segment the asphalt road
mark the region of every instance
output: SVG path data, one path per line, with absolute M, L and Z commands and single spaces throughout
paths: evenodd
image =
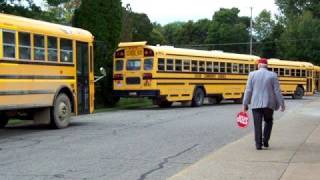
M 193 108 L 177 106 L 169 109 L 161 109 L 154 107 L 139 109 L 125 110 L 75 117 L 70 127 L 62 130 L 49 130 L 44 127 L 34 126 L 10 127 L 0 131 L 0 179 L 11 180 L 76 179 L 126 180 L 165 179 L 171 176 L 215 150 L 246 135 L 252 131 L 252 126 L 246 129 L 237 128 L 235 122 L 235 115 L 240 109 L 242 105 L 236 105 L 229 102 L 224 102 L 220 105 L 208 105 L 198 108 Z M 286 100 L 288 110 L 286 114 L 296 110 L 315 97 L 308 97 L 303 100 Z M 277 121 L 283 113 L 277 112 L 275 116 Z M 251 147 L 254 148 L 254 142 Z

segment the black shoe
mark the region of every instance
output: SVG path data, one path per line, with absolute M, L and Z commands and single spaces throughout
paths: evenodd
M 257 150 L 262 150 L 262 147 L 261 146 L 257 146 L 256 149 Z
M 268 148 L 269 146 L 268 142 L 264 142 L 263 145 L 264 147 Z

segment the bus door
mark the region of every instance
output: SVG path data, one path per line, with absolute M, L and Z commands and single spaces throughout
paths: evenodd
M 308 95 L 312 95 L 313 91 L 313 82 L 312 71 L 308 70 L 307 71 L 307 91 Z
M 86 114 L 90 113 L 90 104 L 89 79 L 89 56 L 88 49 L 89 51 L 88 43 L 77 42 L 77 96 L 78 114 Z

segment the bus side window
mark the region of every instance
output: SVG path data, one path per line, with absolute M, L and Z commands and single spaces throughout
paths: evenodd
M 296 69 L 292 69 L 291 71 L 291 75 L 292 77 L 296 77 Z
M 220 64 L 220 72 L 223 72 L 224 73 L 226 69 L 225 65 L 226 67 L 226 63 L 222 62 Z
M 31 38 L 30 33 L 27 33 L 19 32 L 19 59 L 27 60 L 31 60 Z
M 255 65 L 251 64 L 250 65 L 250 72 L 256 71 L 255 70 Z
M 280 68 L 280 76 L 284 76 L 284 68 Z
M 301 76 L 304 77 L 306 77 L 306 70 L 302 70 Z
M 296 75 L 297 77 L 301 77 L 301 70 L 299 69 L 296 70 Z
M 244 70 L 245 68 L 245 74 L 249 74 L 249 65 L 247 64 L 245 64 L 244 68 L 245 66 Z
M 184 60 L 183 63 L 183 71 L 190 71 L 190 60 Z
M 60 39 L 60 62 L 67 63 L 72 63 L 73 61 L 73 45 L 72 40 L 64 39 Z
M 227 73 L 231 73 L 232 71 L 232 64 L 231 63 L 227 63 Z
M 285 69 L 285 76 L 290 76 L 290 69 Z
M 204 61 L 200 61 L 199 64 L 199 72 L 205 72 L 205 62 Z
M 239 64 L 239 72 L 240 74 L 244 74 L 244 65 L 243 64 Z
M 166 70 L 169 71 L 173 71 L 173 59 L 167 59 L 166 62 Z
M 158 70 L 160 71 L 164 71 L 165 69 L 165 60 L 163 58 L 159 58 L 158 61 Z
M 57 42 L 58 42 L 56 37 L 48 37 L 48 61 L 57 62 L 58 60 L 58 52 L 57 48 L 58 50 Z
M 214 62 L 213 64 L 213 68 L 214 72 L 219 72 L 219 62 Z
M 212 72 L 213 70 L 213 62 L 207 61 L 206 64 L 206 72 Z
M 234 63 L 232 65 L 232 73 L 239 73 L 239 65 Z
M 42 35 L 34 35 L 34 60 L 44 61 L 45 59 L 45 43 L 44 36 Z
M 175 62 L 175 71 L 181 72 L 182 70 L 182 60 L 178 59 L 176 59 Z
M 278 75 L 279 75 L 279 68 L 274 68 L 274 72 Z
M 192 72 L 198 72 L 198 61 L 194 60 L 192 60 Z
M 14 60 L 16 53 L 15 54 L 16 47 L 16 32 L 14 31 L 9 31 L 3 30 L 3 56 L 7 58 L 13 58 Z

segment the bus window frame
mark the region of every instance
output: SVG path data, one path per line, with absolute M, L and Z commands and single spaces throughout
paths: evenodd
M 199 72 L 199 62 L 196 60 L 191 60 L 191 72 Z M 193 63 L 196 62 L 196 64 Z M 196 70 L 194 70 L 195 67 Z M 195 65 L 195 66 L 194 67 L 194 65 Z
M 286 68 L 284 68 L 284 76 L 290 76 L 291 72 L 290 69 Z
M 146 71 L 152 71 L 154 67 L 154 58 L 152 57 L 145 57 L 143 60 L 143 70 Z M 151 68 L 150 69 L 146 69 L 146 61 L 149 61 L 147 60 L 151 60 L 152 64 L 151 62 Z
M 59 62 L 59 52 L 60 54 L 59 47 L 59 38 L 57 37 L 48 35 L 47 37 L 46 35 L 46 43 L 47 41 L 46 46 L 47 52 L 46 54 L 48 63 L 49 62 L 55 63 Z M 49 48 L 49 38 L 55 38 L 56 40 L 56 49 L 54 48 Z M 56 59 L 55 61 L 51 60 L 50 61 L 49 51 L 56 51 Z
M 213 61 L 213 71 L 214 73 L 219 73 L 220 72 L 220 62 L 217 61 Z M 216 70 L 218 70 L 216 71 Z M 217 69 L 216 69 L 217 68 Z
M 211 61 L 206 61 L 206 72 L 210 72 L 209 73 L 213 72 L 213 62 Z M 211 70 L 210 71 L 210 69 L 211 69 Z
M 237 63 L 232 63 L 232 73 L 237 74 L 239 73 L 239 64 Z M 236 67 L 236 71 L 234 71 L 235 69 L 234 68 Z
M 199 61 L 198 62 L 198 72 L 203 72 L 201 73 L 206 72 L 206 61 L 201 60 Z
M 5 29 L 1 29 L 2 43 L 1 41 L 2 47 L 1 46 L 2 52 L 2 57 L 9 60 L 16 60 L 18 56 L 17 51 L 17 31 L 13 30 Z M 14 34 L 14 46 L 11 45 L 13 44 L 4 43 L 4 39 L 5 39 L 3 34 L 6 32 L 6 33 L 10 33 Z M 14 48 L 14 57 L 6 57 L 5 54 L 5 46 L 15 47 Z
M 165 71 L 166 69 L 166 62 L 165 58 L 158 58 L 157 64 L 159 65 L 157 67 L 158 71 Z M 163 70 L 159 70 L 161 69 L 158 67 L 163 66 Z M 162 62 L 160 65 L 159 60 L 163 61 L 163 65 Z
M 39 33 L 34 33 L 32 34 L 33 38 L 32 43 L 33 47 L 32 45 L 33 57 L 33 61 L 39 62 L 43 62 L 46 61 L 46 35 Z M 35 45 L 36 41 L 35 40 L 35 36 L 39 36 L 43 37 L 43 42 L 44 44 L 43 45 L 45 46 L 41 47 L 36 47 Z M 44 59 L 36 59 L 36 50 L 40 50 L 44 52 Z
M 73 64 L 74 62 L 74 56 L 75 58 L 74 53 L 75 53 L 74 50 L 76 47 L 74 47 L 74 41 L 73 39 L 63 38 L 59 38 L 59 57 L 60 61 L 59 62 L 63 64 Z M 68 50 L 62 49 L 61 42 L 64 40 L 71 41 L 71 49 L 73 50 Z M 62 58 L 62 53 L 65 52 L 71 53 L 72 57 L 71 56 L 71 61 L 63 61 Z
M 182 67 L 183 69 L 182 63 L 182 59 L 175 59 L 174 62 L 174 71 L 178 72 L 182 72 Z M 177 66 L 177 61 L 181 62 L 180 63 L 179 62 Z M 177 69 L 178 66 L 180 69 Z
M 220 62 L 219 65 L 219 72 L 222 73 L 226 73 L 226 64 L 228 64 L 224 62 Z
M 172 58 L 167 58 L 166 61 L 165 65 L 166 64 L 165 68 L 166 66 L 165 70 L 166 68 L 166 72 L 167 71 L 173 72 L 174 70 L 174 59 Z M 170 65 L 168 65 L 168 61 L 172 61 L 172 64 Z M 170 70 L 168 70 L 168 66 L 172 67 L 172 69 Z
M 191 66 L 191 60 L 182 60 L 182 71 L 185 72 L 190 72 Z M 186 64 L 190 64 L 186 66 L 185 64 L 187 63 L 185 62 L 189 62 Z M 190 67 L 188 69 L 184 67 Z
M 17 32 L 18 34 L 18 44 L 19 58 L 17 59 L 25 61 L 31 61 L 32 59 L 32 50 L 33 52 L 32 45 L 32 34 L 31 32 L 23 31 L 19 31 Z M 20 33 L 21 34 L 28 34 L 29 36 L 29 46 L 19 44 L 21 43 Z M 22 52 L 21 54 L 21 48 L 27 48 L 29 50 L 30 56 L 29 54 L 29 59 L 22 58 L 21 56 Z
M 125 70 L 124 69 L 124 59 L 117 59 L 115 60 L 114 71 L 116 71 L 117 72 Z M 118 61 L 122 61 L 122 68 L 121 69 L 117 69 L 118 65 L 117 67 L 117 63 Z

